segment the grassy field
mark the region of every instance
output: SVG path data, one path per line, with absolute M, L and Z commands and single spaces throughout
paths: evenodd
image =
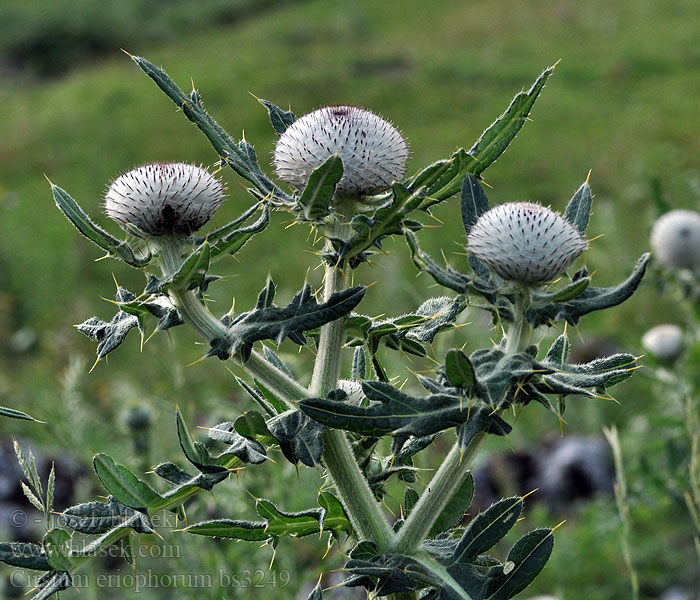
M 202 354 L 187 332 L 149 342 L 141 356 L 134 338 L 88 376 L 94 348 L 71 327 L 94 314 L 111 318 L 112 277 L 130 289 L 141 289 L 144 277 L 113 261 L 96 262 L 100 251 L 79 236 L 54 206 L 44 174 L 68 191 L 102 224 L 100 199 L 112 178 L 135 165 L 156 161 L 216 162 L 208 142 L 117 47 L 121 46 L 161 66 L 186 90 L 194 80 L 210 113 L 234 136 L 242 134 L 255 145 L 263 166 L 268 166 L 275 139 L 266 114 L 250 93 L 302 114 L 325 104 L 359 104 L 382 114 L 400 128 L 411 145 L 410 172 L 471 143 L 503 111 L 516 91 L 529 86 L 544 68 L 562 59 L 516 142 L 486 174 L 491 203 L 531 199 L 561 210 L 589 172 L 596 197 L 589 235 L 604 234 L 587 253 L 586 262 L 602 286 L 619 281 L 648 246 L 648 235 L 655 213 L 654 186 L 659 185 L 665 203 L 697 209 L 700 192 L 700 124 L 698 117 L 700 51 L 695 1 L 606 3 L 602 1 L 464 2 L 445 0 L 431 4 L 395 0 L 338 2 L 314 0 L 266 10 L 238 23 L 214 27 L 209 22 L 164 36 L 156 45 L 137 35 L 115 39 L 99 61 L 83 63 L 58 79 L 13 82 L 0 90 L 0 335 L 7 341 L 20 329 L 29 327 L 39 338 L 36 348 L 21 353 L 10 343 L 0 346 L 0 405 L 23 408 L 43 419 L 56 410 L 60 415 L 45 428 L 0 422 L 0 430 L 49 447 L 71 445 L 80 461 L 89 463 L 89 445 L 129 461 L 118 418 L 122 405 L 146 400 L 152 407 L 160 434 L 155 461 L 177 457 L 172 436 L 172 398 L 176 398 L 194 422 L 208 423 L 243 403 L 222 365 L 208 362 L 185 368 Z M 629 586 L 618 542 L 620 528 L 612 501 L 577 509 L 560 532 L 552 561 L 534 587 L 568 600 L 625 598 Z M 211 292 L 224 313 L 235 295 L 238 307 L 249 308 L 269 271 L 279 284 L 279 298 L 287 298 L 302 285 L 307 272 L 314 283 L 320 279 L 304 226 L 283 230 L 286 219 L 276 214 L 270 228 L 221 269 L 233 279 Z M 659 509 L 637 506 L 636 553 L 646 597 L 652 597 L 693 570 L 683 564 L 683 544 L 661 556 L 656 547 L 664 537 L 655 521 L 677 532 L 676 513 L 661 500 Z M 360 275 L 363 283 L 376 282 L 363 305 L 366 313 L 396 312 L 412 309 L 431 291 L 427 278 L 416 278 L 402 239 Z M 582 323 L 583 340 L 603 339 L 639 355 L 639 335 L 650 326 L 674 317 L 674 307 L 659 306 L 656 291 L 648 283 L 636 298 L 623 307 Z M 599 432 L 602 424 L 618 422 L 627 448 L 639 448 L 632 425 L 636 416 L 655 411 L 643 377 L 616 390 L 621 404 L 571 400 L 567 411 L 567 432 Z M 443 227 L 420 234 L 427 249 L 459 265 L 463 233 L 457 202 L 451 201 L 435 211 Z M 251 203 L 233 172 L 224 173 L 231 195 L 219 218 L 221 224 Z M 517 448 L 560 426 L 555 420 L 538 421 L 535 414 L 531 426 L 511 441 Z M 218 549 L 219 557 L 192 552 L 199 565 L 242 558 L 235 547 Z M 460 341 L 473 350 L 488 342 L 487 331 L 463 328 Z M 217 498 L 220 510 L 249 510 L 242 498 Z M 285 346 L 282 351 L 298 364 L 308 364 L 310 355 Z M 300 565 L 315 562 L 313 545 L 305 542 Z M 265 474 L 247 479 L 260 495 Z M 550 516 L 536 511 L 531 519 L 551 524 Z M 67 428 L 67 419 L 80 419 L 81 427 Z M 271 554 L 265 549 L 255 561 L 265 563 Z M 90 425 L 108 423 L 110 434 Z

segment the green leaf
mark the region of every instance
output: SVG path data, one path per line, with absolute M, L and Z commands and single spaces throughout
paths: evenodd
M 256 508 L 259 515 L 268 521 L 266 530 L 269 535 L 275 538 L 288 535 L 296 537 L 301 537 L 320 532 L 321 528 L 321 522 L 324 516 L 324 509 L 312 509 L 300 512 L 288 513 L 278 510 L 273 503 L 265 499 L 259 499 L 256 504 Z
M 467 390 L 473 387 L 476 377 L 473 367 L 469 358 L 462 350 L 452 349 L 447 352 L 445 359 L 445 375 L 451 386 L 462 389 Z
M 42 576 L 39 582 L 39 591 L 30 600 L 45 600 L 55 594 L 73 586 L 72 578 L 69 572 L 60 572 L 51 571 Z
M 17 567 L 44 571 L 52 568 L 42 546 L 34 543 L 6 542 L 0 543 L 0 561 L 12 566 Z
M 307 598 L 307 600 L 322 600 L 323 598 L 323 589 L 321 586 L 320 581 L 314 588 L 311 592 Z
M 419 193 L 412 193 L 397 181 L 392 187 L 391 195 L 388 201 L 379 207 L 371 216 L 361 214 L 354 216 L 350 223 L 356 234 L 348 241 L 340 244 L 336 244 L 337 256 L 329 257 L 329 261 L 335 264 L 347 259 L 351 266 L 357 266 L 361 260 L 361 255 L 374 246 L 381 248 L 381 239 L 387 236 L 397 234 L 403 234 L 406 229 L 404 222 L 405 217 L 420 206 L 423 196 Z
M 298 204 L 306 221 L 319 221 L 328 216 L 330 207 L 335 191 L 336 186 L 343 176 L 343 166 L 339 154 L 330 157 L 310 174 L 308 181 L 298 200 Z
M 82 333 L 92 340 L 98 342 L 97 351 L 98 362 L 122 344 L 131 330 L 136 327 L 143 335 L 143 315 L 130 314 L 120 309 L 108 324 L 97 317 L 92 317 L 75 327 Z M 116 301 L 117 305 L 130 304 L 135 300 L 135 296 L 125 288 L 119 287 L 116 294 Z
M 320 464 L 323 450 L 323 426 L 312 420 L 302 412 L 297 410 L 291 410 L 271 419 L 267 423 L 268 430 L 274 437 L 287 460 L 294 464 L 300 462 L 307 466 L 313 467 Z
M 329 492 L 321 491 L 318 497 L 318 503 L 325 511 L 322 522 L 323 530 L 331 532 L 337 538 L 343 533 L 351 534 L 353 530 L 352 526 L 341 503 L 334 495 Z
M 45 534 L 43 540 L 43 545 L 49 562 L 52 568 L 58 571 L 70 571 L 73 565 L 70 555 L 70 545 L 71 536 L 67 531 L 60 529 L 52 529 Z
M 478 179 L 471 174 L 467 174 L 462 185 L 461 202 L 461 209 L 462 219 L 466 233 L 469 234 L 471 229 L 481 215 L 491 209 L 485 193 Z
M 291 200 L 260 168 L 253 147 L 244 140 L 235 142 L 224 129 L 210 117 L 204 109 L 200 99 L 194 100 L 185 94 L 166 73 L 142 57 L 131 56 L 134 61 L 182 111 L 184 115 L 200 129 L 208 139 L 220 157 L 243 178 L 250 182 L 261 195 L 273 197 L 278 201 L 289 204 Z
M 570 343 L 567 335 L 564 333 L 557 338 L 549 349 L 544 359 L 544 362 L 555 365 L 560 368 L 564 366 L 568 360 L 570 348 Z
M 27 420 L 40 423 L 45 423 L 36 419 L 28 414 L 21 411 L 9 408 L 1 407 L 0 405 L 0 416 L 24 420 Z
M 471 504 L 474 493 L 474 481 L 472 475 L 468 474 L 461 483 L 457 491 L 443 509 L 431 530 L 428 537 L 433 537 L 458 525 Z
M 417 316 L 429 318 L 426 322 L 413 327 L 407 332 L 406 336 L 422 342 L 432 343 L 437 333 L 452 326 L 457 318 L 458 314 L 462 312 L 466 306 L 465 298 L 461 295 L 452 299 L 446 296 L 431 298 L 422 303 L 413 314 Z
M 146 509 L 153 503 L 159 500 L 160 496 L 144 482 L 139 479 L 127 468 L 117 463 L 110 456 L 98 452 L 93 459 L 93 465 L 98 476 L 104 486 L 118 501 L 127 506 L 136 509 Z
M 291 110 L 287 111 L 284 111 L 269 101 L 264 99 L 256 98 L 268 111 L 270 121 L 275 131 L 278 135 L 282 135 L 290 125 L 292 125 L 296 119 L 295 115 Z
M 578 229 L 581 235 L 585 235 L 590 216 L 592 203 L 592 197 L 591 188 L 586 180 L 580 187 L 571 199 L 565 211 L 564 215 L 567 220 Z
M 211 242 L 212 247 L 211 254 L 211 260 L 212 262 L 226 255 L 234 255 L 256 234 L 264 230 L 269 223 L 269 207 L 265 204 L 262 208 L 261 216 L 249 226 L 237 229 Z
M 243 436 L 250 439 L 256 439 L 262 443 L 268 445 L 277 442 L 268 429 L 264 418 L 261 414 L 255 411 L 248 411 L 237 417 L 234 422 L 234 426 L 237 432 Z
M 554 543 L 553 530 L 544 528 L 531 532 L 517 541 L 509 553 L 505 565 L 508 565 L 509 569 L 503 568 L 501 576 L 490 576 L 487 583 L 484 597 L 490 600 L 506 600 L 513 597 L 528 586 L 542 570 L 550 557 Z
M 645 253 L 640 258 L 630 276 L 618 285 L 604 288 L 594 287 L 589 287 L 576 297 L 565 302 L 552 302 L 543 306 L 536 306 L 527 311 L 527 318 L 531 325 L 536 326 L 552 323 L 564 319 L 571 325 L 576 325 L 580 317 L 595 311 L 602 310 L 616 306 L 627 300 L 637 289 L 646 271 L 650 258 L 650 253 Z
M 138 256 L 127 242 L 118 240 L 96 225 L 69 194 L 64 190 L 50 182 L 52 194 L 57 206 L 78 230 L 82 234 L 113 257 L 121 260 L 130 266 L 139 268 L 145 266 L 151 259 L 150 253 L 144 256 Z
M 288 337 L 296 343 L 304 343 L 303 331 L 314 329 L 345 315 L 355 308 L 365 295 L 366 287 L 358 286 L 334 293 L 327 301 L 319 304 L 312 296 L 310 286 L 307 285 L 295 295 L 291 302 L 285 307 L 272 306 L 264 309 L 258 308 L 235 317 L 229 324 L 228 340 L 214 340 L 208 356 L 215 355 L 227 360 L 230 355 L 240 350 L 246 360 L 249 356 L 254 342 L 270 339 L 279 344 Z
M 214 457 L 214 462 L 219 465 L 223 466 L 227 465 L 230 459 L 234 456 L 244 463 L 259 464 L 268 459 L 264 447 L 256 440 L 247 438 L 241 435 L 235 430 L 235 426 L 233 422 L 224 422 L 209 430 L 208 434 L 210 438 L 217 441 L 228 445 L 228 447 L 223 453 L 218 456 Z
M 270 534 L 266 531 L 267 523 L 261 522 L 244 521 L 225 519 L 218 519 L 197 523 L 186 527 L 185 531 L 193 534 L 214 537 L 238 539 L 248 541 L 264 541 L 270 538 Z
M 469 155 L 473 158 L 476 164 L 469 171 L 475 176 L 479 175 L 489 166 L 499 158 L 523 126 L 535 102 L 555 67 L 553 66 L 544 70 L 527 92 L 523 91 L 516 95 L 507 109 L 492 125 L 487 128 L 469 151 Z
M 170 288 L 177 290 L 190 290 L 203 286 L 210 262 L 211 248 L 209 244 L 206 240 L 199 247 L 195 249 L 176 272 L 162 283 L 161 290 L 166 290 Z
M 459 542 L 452 557 L 452 563 L 472 563 L 478 555 L 491 548 L 507 534 L 519 518 L 522 511 L 523 500 L 520 496 L 499 500 L 489 508 L 475 517 L 470 523 Z
M 462 424 L 470 418 L 470 414 L 476 414 L 460 396 L 448 394 L 432 394 L 426 397 L 416 397 L 403 393 L 387 383 L 376 381 L 363 381 L 362 386 L 365 397 L 376 402 L 366 406 L 359 406 L 336 400 L 316 398 L 308 398 L 299 402 L 300 409 L 310 417 L 326 426 L 339 429 L 344 429 L 368 436 L 380 436 L 389 433 L 396 436 L 410 436 L 423 437 Z
M 140 512 L 120 503 L 115 498 L 110 497 L 107 503 L 99 502 L 91 502 L 77 505 L 64 510 L 60 515 L 66 526 L 85 534 L 102 534 L 119 525 L 127 524 L 138 533 L 153 533 L 154 529 L 151 521 L 147 514 Z

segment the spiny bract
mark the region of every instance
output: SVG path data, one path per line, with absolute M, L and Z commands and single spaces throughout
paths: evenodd
M 224 185 L 204 168 L 183 163 L 155 163 L 136 168 L 118 177 L 110 186 L 105 196 L 104 207 L 106 214 L 126 229 L 133 232 L 133 228 L 148 236 L 177 235 L 187 235 L 198 230 L 209 221 L 224 200 Z
M 539 204 L 520 202 L 499 205 L 483 214 L 472 228 L 468 236 L 467 250 L 506 280 L 528 283 L 540 283 L 552 280 L 571 264 L 587 247 L 587 242 L 578 229 L 557 213 Z
M 311 173 L 333 155 L 338 154 L 342 161 L 344 173 L 336 188 L 336 194 L 340 197 L 357 197 L 379 193 L 389 188 L 394 181 L 403 177 L 408 153 L 407 144 L 398 130 L 390 123 L 372 112 L 352 106 L 329 106 L 315 111 L 298 119 L 281 135 L 274 152 L 274 166 L 279 177 L 299 190 L 304 188 Z
M 700 213 L 688 210 L 676 209 L 661 216 L 653 225 L 650 241 L 652 246 L 656 251 L 656 255 L 661 263 L 670 268 L 681 268 L 695 270 L 700 266 Z

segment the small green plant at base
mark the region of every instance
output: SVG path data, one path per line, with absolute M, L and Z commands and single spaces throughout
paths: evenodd
M 277 175 L 294 189 L 286 191 L 261 169 L 254 147 L 245 139 L 236 141 L 205 112 L 198 90 L 186 95 L 163 71 L 139 56 L 132 59 L 209 139 L 222 167 L 229 166 L 247 182 L 254 203 L 230 224 L 201 233 L 225 197 L 222 182 L 204 168 L 179 163 L 144 165 L 117 178 L 106 193 L 105 210 L 129 235 L 122 241 L 95 224 L 65 189 L 51 183 L 55 203 L 80 232 L 109 255 L 146 273 L 146 287 L 137 293 L 118 286 L 114 303 L 118 310 L 109 322 L 93 316 L 77 328 L 97 343 L 97 364 L 120 346 L 132 329 L 144 336 L 149 322 L 156 332 L 188 325 L 209 345 L 205 356 L 241 364 L 245 374 L 237 380 L 257 406 L 230 421 L 210 425 L 208 446 L 194 436 L 179 409 L 174 416 L 177 434 L 188 468 L 166 461 L 152 470 L 163 482 L 153 487 L 103 451 L 94 455 L 94 471 L 110 495 L 106 502 L 88 502 L 63 510 L 64 527 L 50 530 L 42 545 L 1 546 L 0 561 L 46 571 L 34 599 L 40 600 L 71 586 L 73 575 L 100 551 L 121 541 L 155 533 L 152 515 L 165 509 L 182 513 L 184 503 L 224 482 L 240 469 L 267 463 L 270 448 L 277 447 L 288 461 L 321 470 L 329 478 L 313 508 L 292 513 L 264 498 L 255 499 L 258 521 L 227 518 L 185 524 L 185 534 L 276 545 L 280 538 L 328 533 L 348 554 L 343 585 L 398 598 L 485 600 L 511 598 L 527 587 L 545 566 L 554 545 L 553 528 L 527 532 L 501 560 L 486 553 L 507 535 L 523 513 L 524 497 L 504 498 L 479 514 L 465 527 L 459 526 L 474 494 L 470 468 L 489 435 L 506 436 L 513 428 L 507 419 L 534 401 L 561 418 L 567 396 L 600 397 L 635 371 L 637 358 L 624 352 L 582 364 L 569 363 L 570 343 L 565 329 L 547 349 L 537 334 L 545 328 L 577 324 L 582 316 L 619 305 L 635 293 L 650 259 L 643 254 L 627 279 L 614 287 L 595 287 L 586 266 L 566 274 L 584 250 L 593 194 L 587 180 L 574 194 L 562 215 L 535 203 L 513 202 L 492 207 L 479 180 L 518 134 L 554 67 L 545 70 L 528 91 L 517 94 L 508 108 L 467 151 L 463 148 L 404 179 L 407 145 L 396 128 L 372 112 L 348 106 L 327 107 L 300 118 L 262 99 L 279 138 L 274 159 Z M 288 303 L 275 304 L 276 285 L 269 275 L 251 309 L 215 316 L 207 304 L 207 289 L 223 282 L 213 271 L 217 260 L 236 253 L 270 225 L 270 211 L 285 211 L 317 232 L 322 240 L 323 289 L 315 293 L 306 282 Z M 366 293 L 365 285 L 352 285 L 389 236 L 404 236 L 414 265 L 450 294 L 426 299 L 409 314 L 374 319 L 356 311 Z M 495 346 L 468 353 L 457 347 L 437 358 L 434 372 L 417 376 L 424 393 L 398 388 L 378 349 L 426 357 L 437 334 L 455 327 L 457 316 L 468 307 L 486 310 L 502 334 Z M 425 228 L 419 217 L 458 193 L 467 242 L 463 269 L 439 265 L 419 244 Z M 261 341 L 316 346 L 310 386 Z M 421 494 L 417 488 L 416 456 L 441 436 L 453 436 L 454 444 Z M 400 518 L 390 523 L 380 501 L 390 478 L 405 484 Z M 309 597 L 318 600 L 326 593 L 318 584 Z M 344 373 L 344 355 L 352 353 L 352 368 Z M 28 565 L 25 552 L 43 558 Z

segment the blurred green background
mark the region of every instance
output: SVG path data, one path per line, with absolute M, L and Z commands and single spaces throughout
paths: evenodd
M 222 364 L 212 360 L 189 367 L 204 352 L 187 330 L 152 339 L 140 354 L 136 335 L 89 375 L 95 347 L 72 327 L 93 315 L 111 319 L 114 279 L 134 291 L 142 288 L 144 276 L 113 260 L 99 261 L 101 251 L 79 236 L 54 206 L 44 174 L 69 192 L 103 225 L 116 232 L 101 214 L 101 198 L 110 181 L 133 166 L 154 161 L 180 161 L 213 165 L 217 159 L 207 141 L 119 49 L 147 57 L 187 90 L 193 80 L 211 114 L 235 137 L 244 133 L 268 168 L 276 137 L 253 94 L 302 114 L 326 104 L 354 104 L 375 110 L 401 129 L 411 146 L 410 173 L 471 143 L 505 109 L 515 92 L 530 85 L 544 68 L 561 60 L 518 139 L 485 176 L 491 203 L 530 199 L 561 210 L 589 172 L 596 197 L 588 236 L 598 236 L 585 259 L 600 286 L 621 281 L 648 244 L 648 232 L 661 204 L 697 209 L 700 195 L 700 56 L 698 4 L 691 0 L 618 2 L 557 0 L 478 2 L 229 0 L 171 1 L 2 1 L 0 13 L 0 405 L 27 410 L 48 425 L 0 421 L 0 438 L 14 435 L 48 455 L 67 454 L 89 470 L 91 446 L 131 465 L 135 461 L 121 415 L 126 406 L 148 404 L 154 418 L 152 461 L 178 460 L 171 403 L 175 398 L 193 424 L 210 425 L 250 406 Z M 627 598 L 629 584 L 619 544 L 620 526 L 613 500 L 606 498 L 572 510 L 559 533 L 553 559 L 531 590 L 573 600 Z M 269 271 L 279 285 L 279 301 L 290 298 L 307 277 L 317 285 L 321 277 L 305 227 L 285 228 L 290 217 L 278 213 L 269 228 L 218 270 L 231 278 L 211 289 L 222 314 L 235 296 L 238 309 L 249 308 Z M 633 511 L 633 559 L 641 574 L 643 597 L 656 598 L 673 584 L 698 585 L 686 515 L 662 497 L 641 493 Z M 572 399 L 567 408 L 565 432 L 599 434 L 603 424 L 619 424 L 634 490 L 645 486 L 637 455 L 649 447 L 649 424 L 659 406 L 643 375 L 614 390 L 619 403 Z M 359 283 L 375 282 L 361 308 L 367 314 L 396 314 L 417 307 L 426 296 L 440 294 L 426 277 L 416 278 L 402 239 L 386 244 L 387 254 L 357 274 Z M 252 505 L 244 489 L 282 501 L 287 509 L 301 509 L 315 494 L 316 473 L 297 474 L 279 461 L 275 468 L 260 468 L 191 509 L 196 514 L 248 515 Z M 655 286 L 648 284 L 625 306 L 583 321 L 575 346 L 599 343 L 641 354 L 639 338 L 647 328 L 676 316 L 674 305 L 661 304 Z M 149 569 L 206 571 L 266 568 L 273 552 L 187 539 L 179 562 L 145 561 Z M 443 226 L 419 234 L 427 250 L 463 267 L 463 229 L 455 199 L 434 211 Z M 324 549 L 316 541 L 302 540 L 295 554 L 291 541 L 283 542 L 274 565 L 292 570 L 292 581 L 273 595 L 292 598 L 312 578 Z M 510 442 L 516 450 L 559 432 L 559 422 L 535 409 Z M 488 323 L 475 313 L 467 316 L 473 323 L 442 342 L 473 350 L 489 343 Z M 217 217 L 220 225 L 252 203 L 233 171 L 224 171 L 231 197 Z M 283 345 L 282 354 L 304 374 L 312 353 Z M 528 525 L 553 524 L 555 517 L 535 508 Z M 269 597 L 269 589 L 246 589 L 250 597 Z M 85 589 L 82 597 L 105 597 L 109 591 Z M 396 374 L 415 383 L 407 368 L 397 363 Z M 173 590 L 151 589 L 143 592 L 164 598 Z M 98 490 L 87 487 L 78 500 L 92 499 Z M 492 443 L 491 452 L 503 451 L 507 444 Z M 182 588 L 178 597 L 202 597 Z M 128 597 L 127 590 L 111 590 L 115 597 Z

